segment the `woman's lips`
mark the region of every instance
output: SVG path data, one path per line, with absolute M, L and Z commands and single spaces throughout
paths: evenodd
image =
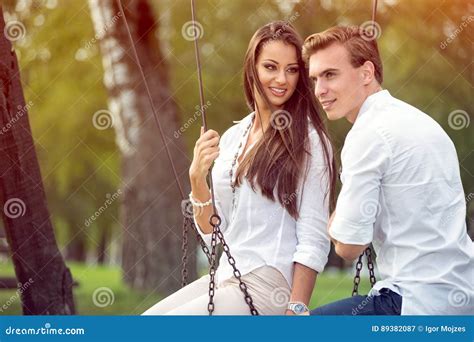
M 285 89 L 271 87 L 269 88 L 273 95 L 279 97 L 283 97 L 286 93 L 287 90 Z

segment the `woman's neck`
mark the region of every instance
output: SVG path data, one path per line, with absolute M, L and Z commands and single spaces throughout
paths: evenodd
M 265 132 L 268 127 L 270 124 L 271 117 L 271 113 L 270 109 L 266 108 L 260 108 L 260 105 L 259 108 L 255 108 L 255 116 L 252 128 L 252 132 L 256 133 L 259 132 Z

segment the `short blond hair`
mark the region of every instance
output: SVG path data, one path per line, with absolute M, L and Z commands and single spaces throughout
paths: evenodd
M 334 43 L 340 43 L 346 48 L 349 54 L 351 63 L 353 67 L 359 67 L 367 61 L 372 62 L 375 70 L 374 74 L 377 81 L 382 85 L 383 79 L 383 68 L 377 44 L 376 39 L 369 39 L 370 35 L 364 31 L 361 27 L 355 26 L 334 26 L 322 32 L 313 34 L 306 38 L 302 50 L 302 55 L 305 62 L 308 63 L 310 57 L 317 51 L 325 48 Z

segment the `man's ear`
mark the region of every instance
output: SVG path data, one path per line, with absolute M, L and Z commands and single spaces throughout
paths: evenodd
M 363 84 L 366 85 L 370 84 L 373 80 L 375 77 L 375 69 L 374 65 L 371 61 L 367 61 L 360 67 L 361 73 L 361 75 L 363 80 Z

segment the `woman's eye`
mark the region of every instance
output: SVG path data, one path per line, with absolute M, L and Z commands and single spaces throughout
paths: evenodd
M 275 70 L 276 68 L 275 66 L 270 64 L 268 64 L 264 65 L 265 68 L 269 70 Z
M 289 67 L 288 72 L 292 73 L 296 73 L 300 70 L 297 68 L 290 68 Z

